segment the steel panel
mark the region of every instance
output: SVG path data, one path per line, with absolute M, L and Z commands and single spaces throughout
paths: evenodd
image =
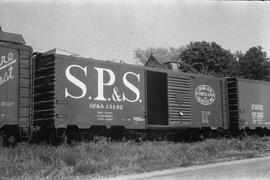
M 32 99 L 32 91 L 31 87 L 32 83 L 31 68 L 31 62 L 32 50 L 31 48 L 25 49 L 20 49 L 19 76 L 19 119 L 18 126 L 21 127 L 28 127 L 30 133 L 31 119 L 31 115 L 32 105 L 31 107 Z
M 224 89 L 224 80 L 220 78 L 212 78 L 205 76 L 193 76 L 191 79 L 191 86 L 192 108 L 192 125 L 195 127 L 200 127 L 219 128 L 223 128 L 227 129 L 228 127 L 226 115 L 224 115 L 226 107 L 225 108 L 224 98 L 226 95 Z
M 169 126 L 185 126 L 192 123 L 192 119 L 191 100 L 191 83 L 190 78 L 188 75 L 180 74 L 172 74 L 168 73 L 168 94 L 169 100 L 168 98 L 169 104 Z
M 123 126 L 129 129 L 145 129 L 145 91 L 144 82 L 145 78 L 143 69 L 135 66 L 126 65 L 101 61 L 97 61 L 60 55 L 56 55 L 56 72 L 55 76 L 56 80 L 56 104 L 55 111 L 56 115 L 55 124 L 56 127 L 64 127 L 67 125 L 76 125 L 81 128 L 88 128 L 93 125 L 100 125 L 109 127 L 114 126 Z

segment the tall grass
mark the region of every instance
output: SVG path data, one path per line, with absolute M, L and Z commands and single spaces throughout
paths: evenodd
M 113 176 L 121 174 L 129 174 L 175 167 L 179 167 L 225 160 L 247 158 L 263 155 L 270 152 L 270 140 L 263 138 L 248 137 L 243 139 L 211 139 L 199 142 L 187 143 L 157 142 L 145 142 L 141 143 L 127 142 L 118 143 L 114 142 L 82 143 L 72 146 L 68 146 L 64 145 L 56 147 L 41 145 L 35 145 L 21 144 L 13 148 L 0 148 L 0 179 L 6 178 L 31 179 L 37 179 L 41 178 L 50 179 L 58 179 L 66 177 L 71 177 L 81 175 L 90 175 L 91 177 L 108 176 Z

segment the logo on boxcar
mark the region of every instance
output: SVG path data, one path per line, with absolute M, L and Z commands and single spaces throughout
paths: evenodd
M 9 53 L 8 56 L 1 56 L 0 59 L 0 85 L 1 85 L 14 78 L 13 71 L 14 68 L 13 68 L 12 64 L 16 63 L 16 59 L 14 57 L 13 53 Z
M 129 81 L 130 78 L 137 83 L 140 83 L 141 81 L 140 73 L 128 72 L 123 73 L 122 77 L 120 80 L 125 88 L 128 89 L 124 91 L 130 91 L 134 94 L 133 98 L 129 97 L 128 97 L 126 92 L 120 92 L 120 90 L 115 86 L 114 85 L 117 81 L 115 73 L 113 70 L 105 68 L 94 67 L 95 72 L 97 72 L 97 94 L 94 98 L 95 101 L 103 101 L 124 102 L 128 102 L 133 103 L 140 102 L 141 104 L 142 100 L 140 98 L 140 90 L 130 79 Z M 83 67 L 78 65 L 71 65 L 67 67 L 65 72 L 66 78 L 81 90 L 81 95 L 77 96 L 71 94 L 68 90 L 68 88 L 65 88 L 65 98 L 71 97 L 71 98 L 75 99 L 79 99 L 84 98 L 87 94 L 87 84 L 76 77 L 72 74 L 71 73 L 71 68 L 73 69 L 74 68 L 78 70 L 83 71 L 84 76 L 88 76 L 86 75 L 89 74 L 89 70 L 87 66 Z M 109 88 L 107 87 L 111 87 L 112 89 L 109 96 L 105 98 L 105 88 Z M 108 77 L 107 81 L 106 79 L 105 81 L 105 73 Z M 90 101 L 92 98 L 90 95 L 88 98 Z
M 107 121 L 120 120 L 129 122 L 133 120 L 135 124 L 145 121 L 145 118 L 138 116 L 132 116 L 133 107 L 139 108 L 139 106 L 134 106 L 126 105 L 132 103 L 136 104 L 143 103 L 140 90 L 142 85 L 140 72 L 124 71 L 118 71 L 113 69 L 98 67 L 81 66 L 79 65 L 73 64 L 66 67 L 65 72 L 66 80 L 70 82 L 74 87 L 69 86 L 65 87 L 64 97 L 67 98 L 78 99 L 87 98 L 90 102 L 88 107 L 91 109 L 91 114 L 96 113 L 96 121 Z M 120 114 L 121 118 L 119 118 L 119 114 L 116 114 L 120 111 L 124 111 L 131 112 L 131 114 L 125 114 L 127 113 Z M 89 78 L 95 76 L 97 80 Z M 85 80 L 81 79 L 82 76 L 87 78 Z M 129 106 L 131 107 L 124 107 Z
M 212 104 L 215 100 L 215 93 L 214 91 L 210 86 L 206 85 L 199 85 L 195 90 L 195 97 L 198 102 L 203 105 L 208 105 Z

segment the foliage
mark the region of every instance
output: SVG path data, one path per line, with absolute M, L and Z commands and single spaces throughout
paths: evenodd
M 190 42 L 190 43 L 181 54 L 180 57 L 182 62 L 188 65 L 189 65 L 196 70 L 195 73 L 210 74 L 220 76 L 230 76 L 235 74 L 235 70 L 237 62 L 236 62 L 233 54 L 228 50 L 223 49 L 221 46 L 214 42 L 208 43 L 210 42 L 201 41 L 203 42 Z M 185 69 L 184 69 L 180 66 L 181 71 L 185 71 Z
M 171 47 L 167 49 L 168 48 L 156 48 L 150 47 L 144 50 L 143 50 L 139 48 L 134 51 L 135 58 L 139 60 L 142 64 L 145 64 L 151 54 L 153 54 L 155 58 L 157 58 L 161 63 L 171 61 L 173 62 L 177 62 L 179 58 L 180 53 L 184 50 L 183 49 L 182 47 L 178 48 L 175 48 Z
M 167 49 L 168 48 L 156 48 L 150 47 L 144 50 L 138 49 L 134 51 L 135 57 L 138 60 L 144 65 L 147 60 L 152 53 L 161 63 L 168 62 L 178 62 L 180 71 L 192 73 L 197 73 L 222 77 L 239 77 L 248 79 L 261 80 L 270 80 L 270 62 L 268 62 L 267 56 L 266 52 L 262 51 L 262 47 L 260 46 L 250 48 L 246 53 L 242 53 L 241 51 L 237 51 L 233 54 L 228 50 L 223 49 L 220 45 L 214 42 L 199 41 L 197 42 L 192 42 L 184 47 L 176 48 L 171 47 Z
M 158 170 L 169 168 L 181 167 L 196 164 L 201 164 L 223 160 L 239 159 L 257 156 L 261 156 L 269 151 L 270 147 L 270 139 L 247 137 L 241 140 L 239 139 L 209 139 L 201 142 L 185 143 L 159 142 L 144 142 L 140 143 L 128 142 L 109 142 L 87 143 L 76 144 L 72 146 L 63 145 L 58 147 L 29 145 L 25 144 L 21 144 L 14 148 L 0 148 L 0 179 L 10 178 L 17 179 L 75 179 L 76 176 L 87 175 L 89 179 L 102 176 L 115 176 L 121 174 L 128 174 Z
M 263 52 L 261 46 L 256 46 L 258 47 L 253 47 L 251 48 L 244 54 L 239 55 L 239 63 L 240 75 L 242 78 L 260 80 L 269 80 L 270 78 L 270 65 L 268 61 L 267 60 L 267 56 L 266 52 Z

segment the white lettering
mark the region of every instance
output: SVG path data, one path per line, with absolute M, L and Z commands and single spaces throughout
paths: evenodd
M 70 73 L 70 69 L 73 68 L 78 68 L 83 70 L 84 71 L 84 75 L 87 76 L 87 67 L 84 67 L 84 68 L 78 65 L 70 65 L 66 70 L 65 74 L 68 80 L 78 87 L 82 90 L 82 94 L 79 96 L 74 96 L 69 93 L 66 87 L 65 90 L 65 98 L 70 97 L 75 99 L 79 99 L 84 97 L 85 96 L 87 92 L 87 88 L 85 84 L 81 81 L 75 77 Z
M 7 57 L 5 56 L 1 56 L 0 63 L 0 85 L 1 85 L 14 78 L 13 73 L 13 69 L 12 64 L 16 63 L 16 59 L 14 59 L 13 54 L 14 53 L 9 53 Z M 4 69 L 9 69 L 7 70 Z
M 98 75 L 98 95 L 95 99 L 95 100 L 106 101 L 108 100 L 104 97 L 104 86 L 110 86 L 114 84 L 115 80 L 115 75 L 112 70 L 108 69 L 100 68 L 95 67 L 96 71 L 97 69 Z M 109 75 L 109 80 L 106 84 L 104 81 L 104 74 L 105 70 Z
M 140 97 L 140 93 L 139 89 L 132 84 L 127 80 L 127 75 L 135 75 L 133 76 L 137 77 L 139 83 L 140 81 L 140 74 L 136 74 L 132 72 L 129 72 L 125 73 L 123 77 L 123 81 L 124 85 L 136 94 L 136 98 L 133 100 L 128 99 L 123 92 L 123 101 L 134 102 L 138 101 Z
M 4 73 L 4 75 L 2 78 L 0 75 L 0 85 L 1 85 L 8 81 L 9 80 L 14 78 L 12 71 L 13 72 L 12 70 L 15 69 L 11 66 L 10 66 L 8 71 Z
M 263 105 L 253 104 L 251 104 L 251 109 L 254 110 L 259 110 L 263 111 L 264 109 L 263 110 Z
M 0 65 L 0 70 L 1 70 L 7 67 L 16 62 L 16 59 L 14 59 L 13 54 L 14 53 L 10 53 L 9 52 L 8 57 L 7 59 L 6 56 L 1 56 Z

